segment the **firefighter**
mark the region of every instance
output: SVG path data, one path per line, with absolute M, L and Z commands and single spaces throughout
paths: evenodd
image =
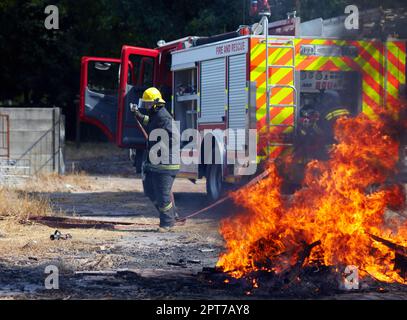
M 178 216 L 176 212 L 172 192 L 172 188 L 176 175 L 180 168 L 179 161 L 179 156 L 176 155 L 173 146 L 178 140 L 179 134 L 176 127 L 173 122 L 173 118 L 169 112 L 165 109 L 165 103 L 159 90 L 152 87 L 145 90 L 139 102 L 138 108 L 135 111 L 135 116 L 146 129 L 149 136 L 154 129 L 162 129 L 166 131 L 169 138 L 168 145 L 161 143 L 159 153 L 166 153 L 168 157 L 161 162 L 157 164 L 156 161 L 152 161 L 150 151 L 160 141 L 148 141 L 147 150 L 148 154 L 147 159 L 143 165 L 143 171 L 145 175 L 144 185 L 146 194 L 153 203 L 159 212 L 160 218 L 160 225 L 159 232 L 166 232 L 171 231 Z M 139 108 L 146 108 L 147 114 L 140 112 Z M 154 151 L 159 149 L 155 148 Z
M 338 92 L 334 90 L 327 90 L 322 92 L 321 93 L 320 98 L 311 112 L 317 113 L 313 117 L 317 120 L 312 122 L 312 125 L 309 125 L 308 130 L 301 130 L 301 134 L 307 135 L 306 139 L 311 139 L 314 146 L 320 146 L 312 157 L 322 160 L 328 159 L 329 151 L 335 142 L 334 131 L 334 126 L 337 119 L 343 116 L 350 116 L 350 112 L 347 107 L 342 106 L 340 96 Z
M 347 107 L 342 106 L 340 96 L 338 92 L 334 90 L 327 90 L 322 92 L 319 102 L 316 106 L 315 110 L 319 113 L 319 119 L 315 126 L 315 131 L 320 137 L 320 141 L 323 146 L 323 148 L 317 157 L 323 160 L 328 159 L 329 152 L 332 147 L 332 145 L 336 142 L 334 134 L 334 126 L 338 118 L 345 116 L 350 116 L 350 112 Z

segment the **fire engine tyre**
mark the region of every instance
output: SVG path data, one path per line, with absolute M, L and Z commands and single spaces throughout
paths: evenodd
M 206 189 L 208 198 L 210 202 L 216 201 L 217 200 L 223 195 L 224 191 L 224 184 L 222 180 L 222 166 L 220 165 L 208 165 L 206 168 Z

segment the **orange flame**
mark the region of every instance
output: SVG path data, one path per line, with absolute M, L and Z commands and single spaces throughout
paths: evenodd
M 396 128 L 400 129 L 401 122 L 397 118 L 402 106 L 386 110 L 375 119 L 370 119 L 363 113 L 354 118 L 340 118 L 335 125 L 335 135 L 338 142 L 330 152 L 330 159 L 326 161 L 313 160 L 307 166 L 302 188 L 291 197 L 283 196 L 280 190 L 282 181 L 273 162 L 268 165 L 270 172 L 267 178 L 254 185 L 238 190 L 231 195 L 235 203 L 245 208 L 245 213 L 222 221 L 220 230 L 226 242 L 227 251 L 220 256 L 217 266 L 237 278 L 258 270 L 271 270 L 277 273 L 284 271 L 297 262 L 299 250 L 303 249 L 304 242 L 310 244 L 319 240 L 322 244 L 313 250 L 307 262 L 318 261 L 326 265 L 354 265 L 358 267 L 361 277 L 368 274 L 382 281 L 391 282 L 405 282 L 393 269 L 395 255 L 394 251 L 371 238 L 370 233 L 385 238 L 402 245 L 407 245 L 407 223 L 401 220 L 387 221 L 385 213 L 388 207 L 399 208 L 404 205 L 405 196 L 401 187 L 396 184 L 380 188 L 373 192 L 367 192 L 369 186 L 376 184 L 384 184 L 395 171 L 399 155 L 399 145 Z

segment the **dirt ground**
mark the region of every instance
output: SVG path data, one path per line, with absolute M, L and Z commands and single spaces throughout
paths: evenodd
M 68 145 L 67 156 L 68 175 L 63 178 L 53 175 L 27 182 L 18 188 L 19 192 L 27 192 L 30 196 L 49 200 L 54 215 L 73 216 L 147 224 L 128 231 L 113 231 L 93 229 L 58 229 L 64 234 L 70 233 L 72 239 L 51 241 L 50 236 L 56 229 L 36 223 L 28 224 L 11 223 L 9 219 L 0 219 L 0 298 L 7 299 L 186 299 L 270 298 L 271 297 L 236 289 L 222 283 L 213 284 L 196 275 L 205 267 L 214 267 L 224 244 L 218 230 L 220 219 L 234 212 L 231 203 L 191 219 L 172 233 L 157 233 L 158 213 L 143 194 L 141 180 L 135 173 L 125 151 L 118 150 L 114 147 L 83 145 L 80 151 Z M 184 216 L 207 205 L 204 180 L 194 184 L 187 180 L 177 179 L 174 187 L 175 199 L 180 216 Z M 341 292 L 324 296 L 306 294 L 302 296 L 279 294 L 272 297 L 279 298 L 391 299 L 407 299 L 407 289 L 400 285 L 393 285 L 384 290 L 371 290 L 345 294 Z M 44 271 L 48 265 L 56 265 L 59 271 L 59 290 L 45 289 L 44 282 L 47 276 Z

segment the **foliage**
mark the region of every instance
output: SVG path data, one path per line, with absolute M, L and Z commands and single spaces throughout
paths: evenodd
M 52 3 L 59 8 L 60 30 L 46 30 L 44 26 L 45 8 L 50 2 L 45 0 L 1 0 L 0 5 L 0 43 L 1 47 L 0 54 L 0 104 L 11 100 L 14 104 L 35 105 L 55 105 L 63 108 L 66 114 L 74 114 L 74 102 L 79 90 L 80 58 L 85 55 L 119 57 L 122 44 L 154 47 L 159 39 L 171 40 L 189 35 L 211 35 L 228 31 L 236 30 L 239 25 L 253 23 L 259 19 L 249 17 L 250 0 L 203 0 L 199 1 L 183 0 L 152 0 L 148 1 L 138 0 L 57 0 Z M 356 1 L 334 0 L 327 1 L 313 0 L 269 0 L 272 10 L 272 19 L 283 19 L 288 11 L 293 11 L 296 7 L 303 20 L 321 16 L 326 17 L 342 14 L 346 4 L 361 2 L 364 7 L 374 7 L 387 2 L 390 6 L 403 4 L 400 0 L 364 0 Z

